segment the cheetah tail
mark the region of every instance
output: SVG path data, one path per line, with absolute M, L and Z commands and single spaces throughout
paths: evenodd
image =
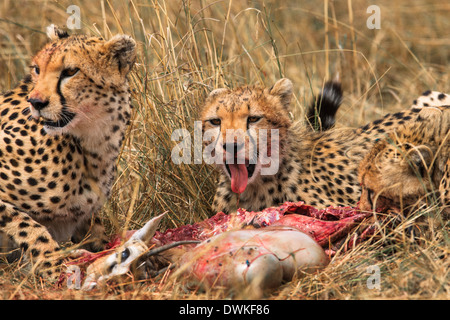
M 332 80 L 334 81 L 328 81 L 325 83 L 321 93 L 315 98 L 313 100 L 309 107 L 307 114 L 307 119 L 314 129 L 316 131 L 325 131 L 334 127 L 335 121 L 335 116 L 337 111 L 342 103 L 343 93 L 340 81 Z

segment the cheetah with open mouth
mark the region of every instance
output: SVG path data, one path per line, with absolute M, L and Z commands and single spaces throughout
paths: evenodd
M 215 213 L 221 211 L 228 213 L 235 211 L 238 207 L 253 211 L 259 211 L 268 207 L 277 206 L 286 201 L 303 201 L 308 204 L 322 208 L 330 206 L 356 206 L 361 196 L 361 187 L 358 181 L 358 166 L 375 143 L 400 126 L 416 122 L 427 116 L 428 107 L 450 105 L 450 98 L 447 94 L 428 91 L 415 100 L 411 108 L 403 111 L 387 115 L 359 128 L 339 128 L 320 130 L 313 130 L 302 121 L 292 122 L 289 115 L 293 91 L 292 82 L 288 79 L 280 79 L 272 87 L 244 86 L 233 89 L 224 88 L 213 90 L 205 101 L 201 114 L 204 133 L 209 132 L 208 143 L 223 154 L 223 160 L 214 162 L 220 173 L 218 185 L 212 206 Z M 323 98 L 340 103 L 339 94 L 336 90 L 323 91 Z M 260 132 L 276 132 L 278 138 L 272 141 L 270 137 L 265 140 L 259 140 Z M 277 164 L 273 172 L 262 171 L 272 165 L 270 153 Z M 261 152 L 270 156 L 260 161 Z M 227 133 L 234 132 L 234 136 Z M 251 155 L 257 155 L 256 159 Z
M 0 232 L 24 251 L 39 272 L 50 275 L 58 261 L 51 254 L 59 250 L 59 243 L 68 240 L 81 242 L 90 229 L 89 250 L 101 250 L 104 246 L 104 230 L 99 219 L 96 215 L 109 196 L 116 172 L 116 163 L 131 115 L 130 97 L 127 76 L 134 64 L 136 56 L 136 43 L 130 36 L 118 35 L 109 40 L 81 35 L 70 35 L 53 25 L 46 30 L 51 40 L 32 60 L 31 73 L 14 89 L 2 95 L 0 101 Z

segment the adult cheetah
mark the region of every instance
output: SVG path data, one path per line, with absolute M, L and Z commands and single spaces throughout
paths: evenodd
M 116 162 L 130 117 L 130 99 L 127 75 L 134 64 L 136 55 L 135 42 L 130 36 L 118 35 L 109 40 L 81 35 L 70 35 L 53 25 L 46 29 L 51 41 L 32 58 L 31 73 L 14 89 L 2 95 L 0 101 L 0 232 L 6 234 L 26 255 L 34 264 L 34 269 L 50 276 L 58 261 L 51 254 L 58 250 L 60 242 L 70 240 L 77 242 L 83 239 L 89 229 L 91 234 L 90 249 L 98 250 L 104 247 L 104 231 L 99 219 L 96 215 L 109 195 L 116 171 Z

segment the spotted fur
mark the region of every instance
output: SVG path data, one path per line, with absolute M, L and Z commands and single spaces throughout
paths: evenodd
M 359 170 L 359 180 L 362 186 L 362 193 L 360 207 L 365 210 L 372 210 L 381 211 L 389 209 L 405 212 L 424 205 L 427 207 L 434 203 L 439 203 L 445 213 L 450 213 L 450 108 L 427 108 L 428 116 L 419 121 L 401 126 L 388 136 L 375 144 L 361 163 Z
M 450 97 L 448 94 L 436 91 L 426 90 L 428 91 L 423 92 L 422 95 L 413 101 L 412 108 L 422 108 L 432 106 L 437 106 L 450 105 Z
M 32 60 L 32 71 L 16 88 L 0 96 L 0 231 L 20 247 L 36 265 L 40 264 L 43 271 L 59 263 L 52 255 L 59 247 L 58 243 L 69 240 L 80 242 L 90 232 L 90 250 L 102 250 L 104 243 L 103 228 L 97 214 L 108 197 L 115 177 L 116 162 L 130 117 L 130 103 L 128 83 L 126 77 L 135 61 L 135 41 L 126 35 L 115 36 L 110 40 L 82 35 L 68 35 L 52 25 L 47 32 L 53 41 L 45 46 Z
M 267 207 L 279 205 L 285 201 L 304 201 L 309 204 L 322 208 L 329 206 L 355 206 L 360 198 L 361 190 L 358 180 L 358 165 L 377 140 L 383 138 L 397 127 L 403 124 L 419 121 L 426 113 L 425 103 L 436 105 L 450 104 L 450 96 L 440 93 L 430 92 L 416 100 L 414 107 L 397 113 L 387 115 L 360 128 L 338 128 L 316 132 L 302 122 L 292 123 L 289 117 L 289 107 L 292 95 L 292 83 L 287 79 L 281 79 L 271 88 L 245 86 L 234 89 L 217 89 L 212 92 L 204 104 L 201 116 L 204 130 L 213 132 L 212 144 L 219 146 L 236 141 L 227 141 L 226 129 L 240 130 L 244 138 L 240 141 L 245 141 L 246 155 L 251 154 L 253 138 L 248 134 L 250 128 L 257 132 L 262 129 L 279 129 L 279 170 L 273 175 L 261 175 L 262 163 L 257 163 L 244 191 L 239 194 L 233 192 L 230 182 L 230 173 L 226 165 L 226 151 L 223 163 L 217 165 L 220 172 L 217 190 L 212 205 L 214 211 L 234 212 L 238 206 L 250 210 L 260 210 Z M 249 119 L 260 119 L 249 123 Z M 269 144 L 268 149 L 274 147 Z

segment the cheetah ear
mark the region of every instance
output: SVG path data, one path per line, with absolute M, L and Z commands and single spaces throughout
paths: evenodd
M 133 66 L 136 59 L 136 43 L 134 39 L 127 35 L 116 35 L 108 41 L 105 44 L 106 51 L 111 55 L 112 59 L 117 61 L 119 71 L 123 76 L 127 75 Z
M 433 159 L 433 155 L 432 150 L 425 146 L 420 146 L 415 148 L 411 149 L 407 155 L 407 161 L 412 173 L 415 175 L 419 174 L 421 177 L 425 177 Z
M 69 37 L 69 35 L 67 32 L 56 25 L 54 24 L 50 24 L 46 29 L 46 33 L 48 37 L 49 37 L 51 41 L 55 41 L 61 39 Z
M 293 86 L 292 81 L 286 78 L 283 78 L 279 80 L 269 89 L 269 94 L 274 96 L 278 96 L 283 106 L 287 109 L 289 109 L 293 93 Z
M 221 94 L 222 93 L 229 91 L 229 89 L 225 88 L 218 88 L 213 90 L 209 93 L 208 98 L 213 98 Z

